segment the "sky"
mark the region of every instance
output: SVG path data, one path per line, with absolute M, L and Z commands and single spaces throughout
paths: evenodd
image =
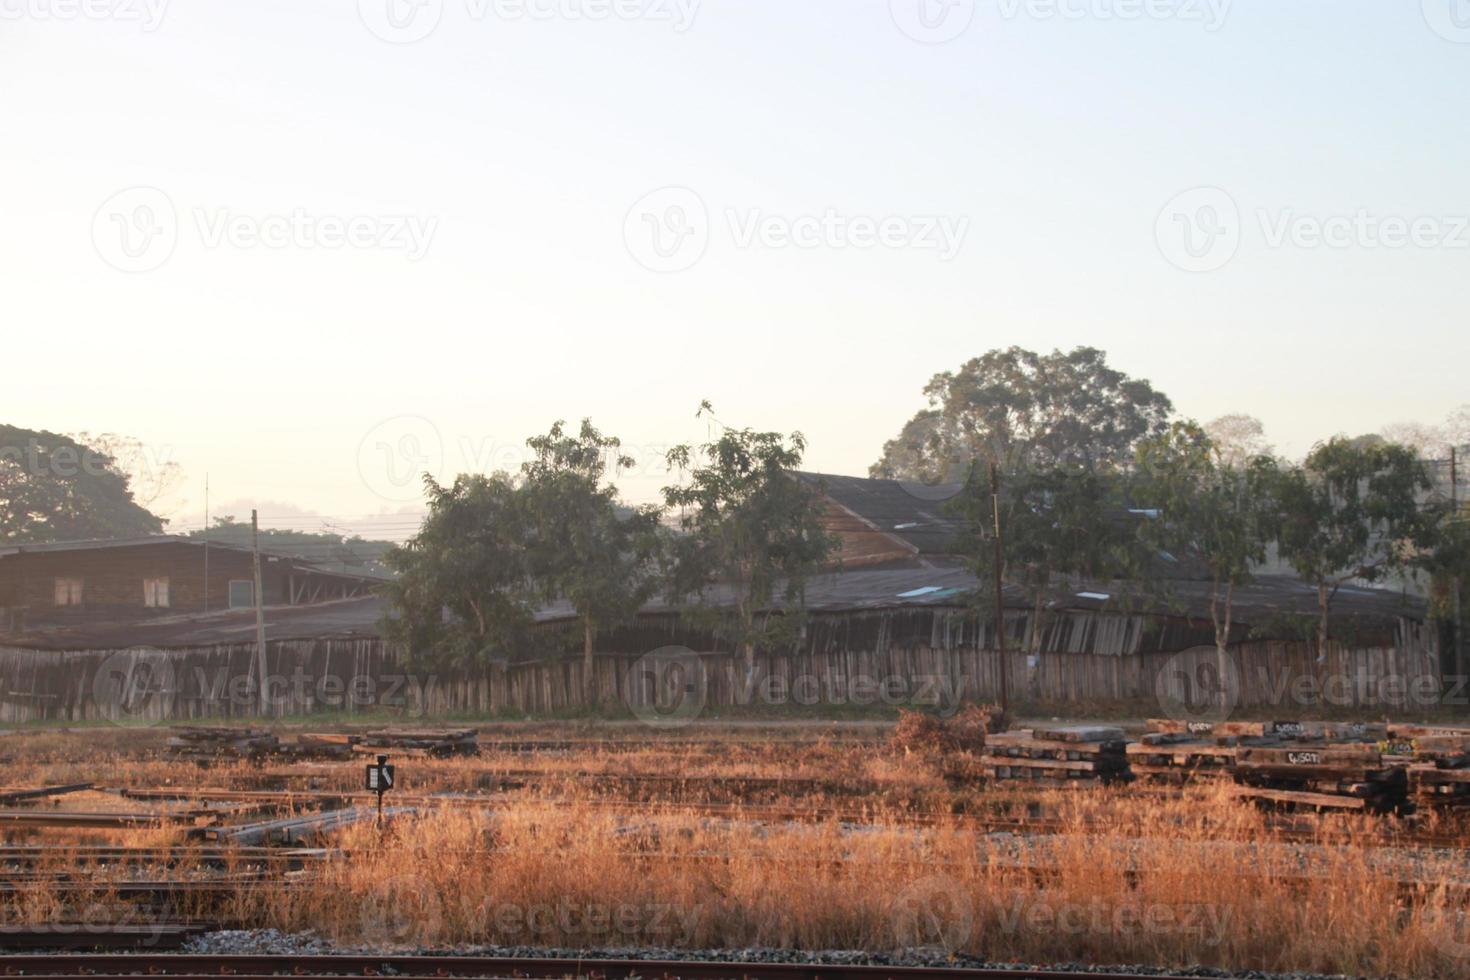
M 725 424 L 805 433 L 808 469 L 861 474 L 923 402 L 925 381 L 995 347 L 1102 347 L 1116 368 L 1150 380 L 1189 418 L 1254 413 L 1280 451 L 1300 456 L 1318 439 L 1408 420 L 1436 423 L 1470 398 L 1466 291 L 1469 286 L 1470 2 L 1452 0 L 329 0 L 0 0 L 0 312 L 5 364 L 0 420 L 36 429 L 126 433 L 184 473 L 175 527 L 200 521 L 206 474 L 216 515 L 256 506 L 275 524 L 309 512 L 400 537 L 420 507 L 414 473 L 515 468 L 525 437 L 588 415 L 641 460 L 623 485 L 628 498 L 651 501 L 668 478 L 659 460 L 666 447 L 710 434 L 695 410 L 707 398 Z

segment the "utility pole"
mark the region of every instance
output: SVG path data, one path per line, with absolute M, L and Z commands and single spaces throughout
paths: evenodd
M 262 579 L 258 532 L 258 512 L 252 509 L 252 536 L 254 595 L 256 616 L 257 672 L 260 707 L 262 716 L 269 715 L 267 684 L 265 634 L 265 624 L 263 606 Z
M 1002 713 L 1008 713 L 1008 666 L 1005 637 L 1003 586 L 1003 546 L 999 504 L 999 478 L 997 466 L 993 460 L 989 463 L 989 475 L 992 503 L 995 588 L 994 613 L 996 644 L 999 661 L 999 697 Z
M 1455 670 L 1463 678 L 1466 669 L 1463 640 L 1464 629 L 1462 615 L 1461 580 L 1458 575 L 1452 579 L 1453 599 L 1453 612 L 1455 623 Z M 1460 522 L 1457 487 L 1458 477 L 1456 447 L 1450 446 L 1450 486 L 1451 522 Z
M 209 478 L 207 473 L 204 491 L 203 571 L 204 585 L 204 612 L 209 612 Z

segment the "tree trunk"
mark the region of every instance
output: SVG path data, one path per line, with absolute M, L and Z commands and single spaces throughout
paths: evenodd
M 479 638 L 483 639 L 486 635 L 487 627 L 484 615 L 479 603 L 473 599 L 469 599 L 468 603 L 476 618 Z
M 1329 591 L 1326 582 L 1318 582 L 1318 595 L 1320 616 L 1317 633 L 1319 665 L 1325 666 L 1328 654 L 1328 648 L 1329 620 L 1328 615 Z
M 584 618 L 584 640 L 583 685 L 584 705 L 589 708 L 595 707 L 597 702 L 594 663 L 594 625 L 590 618 Z
M 740 619 L 742 632 L 742 645 L 748 678 L 752 676 L 755 666 L 755 645 L 751 638 L 754 628 L 754 613 L 742 598 L 737 603 L 737 613 Z
M 1027 696 L 1033 703 L 1040 700 L 1040 685 L 1039 674 L 1040 652 L 1043 636 L 1041 623 L 1045 594 L 1042 589 L 1038 589 L 1035 596 L 1028 636 L 1026 667 L 1027 687 Z
M 1229 674 L 1229 660 L 1228 647 L 1233 617 L 1233 596 L 1235 585 L 1233 581 L 1227 582 L 1225 588 L 1223 618 L 1220 613 L 1219 581 L 1211 591 L 1210 611 L 1214 628 L 1217 653 L 1217 693 L 1222 697 L 1226 696 L 1226 678 Z

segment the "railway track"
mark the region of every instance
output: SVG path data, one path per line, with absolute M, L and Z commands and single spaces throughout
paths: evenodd
M 637 816 L 690 815 L 746 821 L 823 823 L 835 820 L 855 824 L 892 824 L 900 826 L 947 826 L 983 833 L 1106 835 L 1120 832 L 1117 827 L 1074 821 L 1028 804 L 997 801 L 986 812 L 944 813 L 931 811 L 852 807 L 839 804 L 814 806 L 687 800 L 634 800 L 604 797 L 531 797 L 497 793 L 413 795 L 398 796 L 394 801 L 406 806 L 490 809 L 509 803 L 530 801 L 558 807 L 593 807 Z M 1268 823 L 1269 833 L 1279 840 L 1302 843 L 1331 843 L 1408 848 L 1470 848 L 1470 833 L 1434 833 L 1407 827 L 1366 833 L 1355 828 L 1335 828 L 1285 815 Z M 304 807 L 330 808 L 370 802 L 371 795 L 352 791 L 216 790 L 119 790 L 124 797 L 141 800 L 191 799 L 200 802 L 234 802 L 286 809 Z
M 772 963 L 604 959 L 510 958 L 459 956 L 364 955 L 261 956 L 253 955 L 113 954 L 17 955 L 0 958 L 0 976 L 62 978 L 130 977 L 217 978 L 228 975 L 232 980 L 294 976 L 346 977 L 387 976 L 406 978 L 502 978 L 522 980 L 558 980 L 577 977 L 592 980 L 867 980 L 1105 980 L 1185 980 L 1158 974 L 1060 971 L 1028 967 L 977 969 L 794 963 Z

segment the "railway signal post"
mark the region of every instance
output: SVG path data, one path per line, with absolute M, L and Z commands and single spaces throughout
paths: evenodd
M 375 792 L 377 797 L 377 824 L 381 829 L 382 823 L 384 794 L 394 786 L 395 774 L 395 766 L 388 764 L 388 755 L 378 755 L 375 763 L 371 763 L 366 766 L 366 787 L 368 791 Z

